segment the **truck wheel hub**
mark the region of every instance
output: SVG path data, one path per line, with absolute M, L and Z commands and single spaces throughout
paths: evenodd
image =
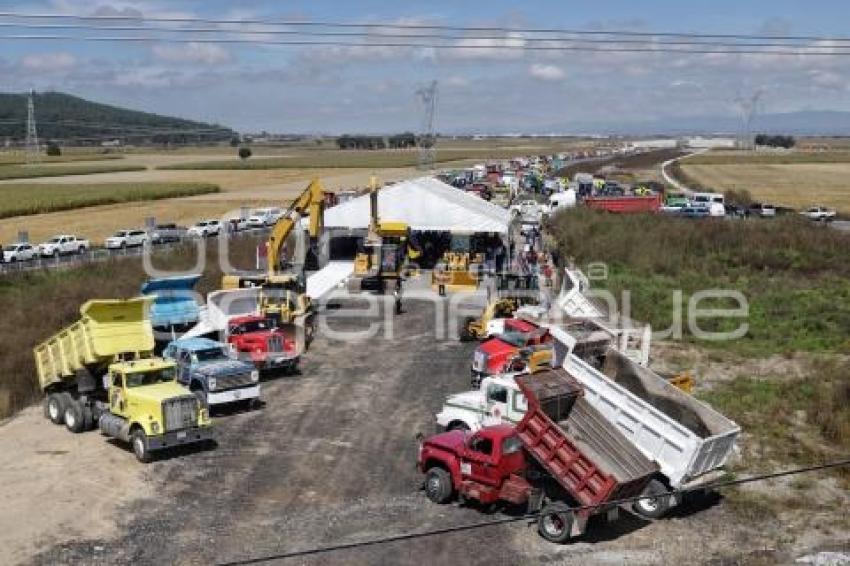
M 51 418 L 55 420 L 59 415 L 59 409 L 57 403 L 54 399 L 51 399 L 48 404 L 48 411 Z
M 543 525 L 547 532 L 552 535 L 557 535 L 564 530 L 564 523 L 560 516 L 556 514 L 551 514 L 544 518 Z
M 658 502 L 656 498 L 647 498 L 643 499 L 640 499 L 638 503 L 643 509 L 649 512 L 653 512 L 657 510 L 658 506 Z

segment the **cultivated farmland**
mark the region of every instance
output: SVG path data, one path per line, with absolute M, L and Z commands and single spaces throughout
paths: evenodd
M 52 184 L 16 183 L 14 184 L 0 184 L 0 218 L 29 215 L 74 209 L 98 205 L 155 200 L 220 192 L 219 186 L 206 183 L 113 183 L 91 184 Z

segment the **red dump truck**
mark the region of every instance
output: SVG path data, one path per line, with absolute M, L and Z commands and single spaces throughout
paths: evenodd
M 654 194 L 646 196 L 604 196 L 586 197 L 583 201 L 584 205 L 589 208 L 615 213 L 659 212 L 663 203 L 661 194 Z
M 417 467 L 425 476 L 425 494 L 435 503 L 446 503 L 456 496 L 485 504 L 504 503 L 526 506 L 529 513 L 538 513 L 538 533 L 551 542 L 562 543 L 583 533 L 590 515 L 603 512 L 616 516 L 618 499 L 634 497 L 641 493 L 658 467 L 639 452 L 618 430 L 582 398 L 582 387 L 561 368 L 515 377 L 527 401 L 529 409 L 516 427 L 505 424 L 486 427 L 475 433 L 455 430 L 433 436 L 420 443 Z

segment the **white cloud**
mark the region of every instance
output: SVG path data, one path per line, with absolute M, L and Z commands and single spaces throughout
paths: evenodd
M 229 62 L 231 60 L 231 56 L 229 52 L 219 45 L 202 43 L 191 42 L 186 44 L 176 45 L 168 45 L 160 44 L 153 46 L 152 50 L 155 57 L 161 60 L 176 63 L 187 63 L 212 65 Z
M 535 78 L 546 81 L 558 81 L 565 78 L 566 74 L 564 70 L 557 66 L 548 64 L 535 63 L 529 67 L 529 74 Z
M 848 86 L 848 82 L 844 75 L 830 71 L 822 70 L 814 70 L 810 72 L 810 77 L 813 84 L 821 88 L 832 90 L 846 90 Z
M 77 60 L 72 54 L 65 52 L 55 52 L 51 53 L 31 54 L 22 57 L 20 61 L 21 67 L 28 71 L 46 73 L 62 73 L 67 72 L 74 68 L 77 64 Z

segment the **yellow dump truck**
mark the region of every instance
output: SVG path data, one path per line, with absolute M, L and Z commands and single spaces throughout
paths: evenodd
M 105 435 L 130 443 L 138 460 L 148 463 L 156 451 L 179 445 L 211 441 L 212 429 L 208 414 L 194 394 L 176 382 L 176 368 L 173 362 L 153 356 L 154 338 L 148 315 L 154 296 L 125 300 L 91 300 L 80 306 L 81 319 L 33 348 L 39 385 L 45 394 L 45 416 L 58 425 L 64 424 L 72 432 L 77 433 L 98 427 Z

